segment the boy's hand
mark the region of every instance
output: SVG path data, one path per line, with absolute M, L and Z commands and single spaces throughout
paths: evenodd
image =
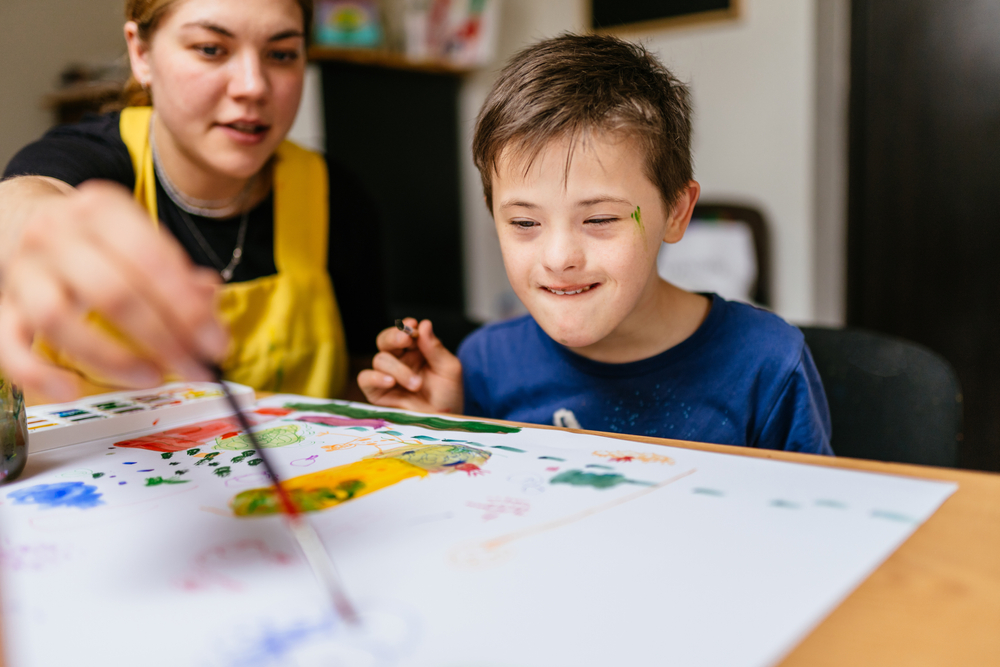
M 418 324 L 414 318 L 408 318 L 403 322 L 418 333 L 416 338 L 394 327 L 383 330 L 377 337 L 377 346 L 380 351 L 373 359 L 373 370 L 363 370 L 358 377 L 358 384 L 371 404 L 427 412 L 443 412 L 461 414 L 463 406 L 462 368 L 459 359 L 446 349 L 434 334 L 431 322 L 425 319 Z

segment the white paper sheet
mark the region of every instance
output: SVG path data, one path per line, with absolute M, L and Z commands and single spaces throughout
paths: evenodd
M 170 454 L 98 441 L 32 455 L 32 476 L 0 491 L 0 561 L 3 570 L 4 646 L 12 667 L 75 664 L 230 667 L 333 665 L 717 665 L 729 667 L 771 665 L 780 659 L 937 509 L 957 485 L 673 448 L 535 428 L 513 433 L 481 433 L 387 424 L 331 426 L 301 417 L 331 421 L 329 412 L 292 413 L 258 425 L 284 480 L 354 464 L 354 470 L 390 459 L 394 471 L 410 471 L 398 482 L 308 515 L 324 539 L 365 622 L 356 632 L 336 619 L 278 516 L 233 516 L 236 494 L 268 486 L 265 474 L 234 432 L 218 433 L 204 444 Z M 258 405 L 282 406 L 294 398 L 278 396 Z

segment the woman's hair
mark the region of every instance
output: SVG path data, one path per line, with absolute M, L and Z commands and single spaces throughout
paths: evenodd
M 126 21 L 133 21 L 137 24 L 139 37 L 144 41 L 148 43 L 172 5 L 179 0 L 125 0 L 125 15 Z M 121 106 L 148 106 L 152 102 L 149 92 L 140 85 L 134 76 L 130 76 L 123 89 Z M 296 0 L 302 9 L 303 17 L 303 28 L 307 38 L 311 33 L 311 27 L 314 9 L 314 0 Z
M 566 165 L 568 171 L 573 145 L 595 133 L 610 132 L 632 139 L 644 155 L 646 176 L 657 186 L 668 210 L 692 176 L 691 135 L 691 110 L 688 88 L 642 46 L 609 36 L 565 34 L 527 47 L 513 57 L 499 75 L 478 116 L 473 141 L 473 159 L 480 173 L 488 207 L 492 210 L 492 180 L 502 155 L 521 159 L 526 170 L 545 146 L 555 139 L 570 138 L 571 146 Z

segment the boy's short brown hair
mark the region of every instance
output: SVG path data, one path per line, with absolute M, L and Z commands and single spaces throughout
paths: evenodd
M 528 165 L 551 140 L 567 136 L 575 141 L 594 131 L 620 133 L 637 142 L 646 155 L 645 174 L 658 188 L 668 209 L 692 176 L 690 103 L 688 88 L 643 47 L 611 36 L 565 34 L 530 46 L 514 56 L 499 75 L 478 116 L 473 142 L 473 159 L 481 175 L 488 208 L 492 211 L 492 179 L 501 155 L 509 146 Z

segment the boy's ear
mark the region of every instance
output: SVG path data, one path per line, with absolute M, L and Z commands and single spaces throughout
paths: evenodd
M 669 215 L 663 239 L 667 243 L 675 243 L 681 240 L 690 222 L 694 208 L 700 195 L 700 184 L 691 179 L 679 194 Z

